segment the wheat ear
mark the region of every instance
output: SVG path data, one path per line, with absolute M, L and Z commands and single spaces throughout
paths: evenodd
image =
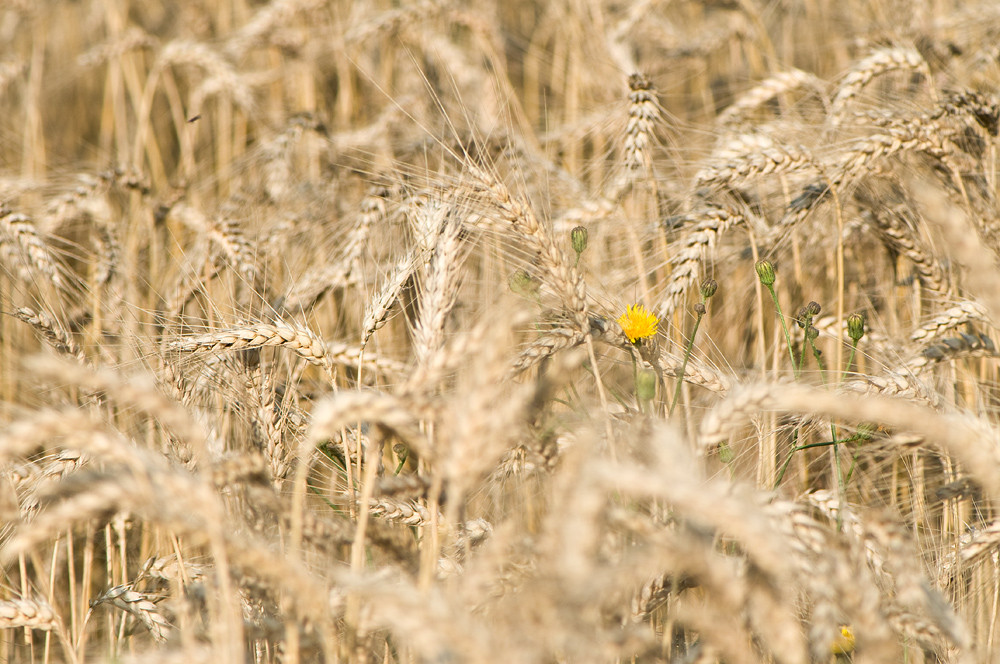
M 48 631 L 58 628 L 58 618 L 56 613 L 49 603 L 41 599 L 12 599 L 10 600 L 0 600 L 0 628 L 11 628 L 20 627 Z
M 68 283 L 61 267 L 51 250 L 41 237 L 36 225 L 26 214 L 14 213 L 0 203 L 0 258 L 12 268 L 17 270 L 25 282 L 32 283 L 34 274 L 27 267 L 44 276 L 57 288 L 61 290 L 67 289 Z
M 662 318 L 669 317 L 682 302 L 691 286 L 699 280 L 701 265 L 707 253 L 718 241 L 720 236 L 735 226 L 745 223 L 745 217 L 737 212 L 719 208 L 712 208 L 699 213 L 693 218 L 699 219 L 691 230 L 685 233 L 681 246 L 671 259 L 673 269 L 657 312 L 658 316 Z
M 838 127 L 844 120 L 844 111 L 848 105 L 874 77 L 895 70 L 910 70 L 922 72 L 929 82 L 930 80 L 929 68 L 920 53 L 913 49 L 903 48 L 887 48 L 876 51 L 871 55 L 857 63 L 842 79 L 831 104 L 830 113 L 831 124 Z
M 109 589 L 89 602 L 91 609 L 102 604 L 108 604 L 131 615 L 145 626 L 154 640 L 159 643 L 164 643 L 171 628 L 169 623 L 146 594 L 135 591 L 128 585 L 119 585 Z
M 35 311 L 25 306 L 17 310 L 14 315 L 20 320 L 32 326 L 36 333 L 54 349 L 59 352 L 72 357 L 84 364 L 88 361 L 82 350 L 70 333 L 55 319 L 43 311 Z
M 331 366 L 323 340 L 307 328 L 283 323 L 274 324 L 258 323 L 202 334 L 185 337 L 168 343 L 169 350 L 184 352 L 200 352 L 204 353 L 270 347 L 281 347 L 291 350 L 311 363 L 327 368 Z

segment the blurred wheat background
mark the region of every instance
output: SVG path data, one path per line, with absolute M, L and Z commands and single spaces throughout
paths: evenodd
M 189 2 L 6 0 L 0 10 L 0 662 L 362 663 L 803 662 L 1000 662 L 1000 450 L 996 327 L 1000 314 L 998 168 L 1000 7 L 994 1 L 524 0 L 193 0 Z

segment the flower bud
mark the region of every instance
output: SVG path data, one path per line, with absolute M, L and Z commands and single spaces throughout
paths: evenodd
M 811 341 L 816 339 L 819 335 L 819 331 L 815 326 L 809 325 L 805 331 L 805 338 Z
M 577 226 L 571 230 L 571 242 L 573 249 L 578 256 L 585 251 L 588 245 L 588 231 L 586 227 L 582 226 Z
M 761 283 L 766 286 L 772 286 L 775 282 L 775 273 L 774 268 L 771 262 L 766 260 L 759 260 L 755 265 L 755 269 Z
M 512 292 L 518 295 L 525 296 L 529 296 L 535 294 L 539 290 L 540 286 L 532 276 L 526 271 L 522 269 L 518 269 L 509 277 L 509 286 Z
M 796 323 L 800 328 L 805 329 L 809 325 L 810 321 L 809 311 L 807 307 L 803 306 L 798 311 L 796 319 Z
M 700 289 L 701 294 L 704 299 L 710 299 L 717 292 L 718 284 L 716 280 L 709 278 L 702 282 Z
M 706 307 L 704 303 L 699 302 L 694 305 L 694 312 L 700 316 L 705 315 L 707 311 Z
M 861 440 L 869 440 L 874 436 L 878 429 L 877 425 L 871 422 L 862 422 L 857 425 L 856 437 Z
M 655 397 L 657 378 L 656 373 L 649 369 L 644 369 L 638 373 L 636 381 L 636 392 L 637 398 L 641 401 L 650 401 Z
M 848 317 L 847 322 L 848 336 L 855 344 L 865 335 L 865 317 L 858 313 L 854 313 Z
M 810 317 L 814 317 L 818 315 L 821 311 L 821 305 L 814 301 L 810 301 L 805 308 L 807 313 Z

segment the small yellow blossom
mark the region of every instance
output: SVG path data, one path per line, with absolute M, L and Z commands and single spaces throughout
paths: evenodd
M 851 653 L 855 647 L 855 637 L 852 630 L 849 626 L 843 625 L 840 629 L 841 635 L 831 643 L 831 653 L 835 655 L 846 655 Z
M 627 311 L 617 320 L 628 340 L 634 344 L 638 344 L 643 339 L 655 336 L 658 330 L 658 318 L 642 305 L 629 305 Z

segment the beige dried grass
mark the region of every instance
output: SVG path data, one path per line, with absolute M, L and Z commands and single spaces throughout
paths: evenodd
M 437 661 L 824 661 L 843 624 L 854 629 L 856 661 L 899 661 L 924 649 L 942 661 L 972 662 L 993 650 L 999 627 L 990 556 L 996 547 L 990 503 L 997 495 L 991 282 L 996 280 L 996 100 L 989 31 L 990 11 L 962 28 L 947 2 L 921 18 L 919 50 L 895 46 L 852 60 L 850 52 L 897 19 L 888 5 L 841 21 L 829 6 L 764 15 L 749 3 L 701 8 L 657 2 L 537 6 L 531 3 L 358 5 L 348 15 L 315 0 L 187 8 L 174 22 L 85 0 L 56 12 L 21 4 L 8 7 L 10 80 L 0 77 L 8 136 L 0 193 L 15 222 L 0 244 L 0 394 L 0 474 L 4 479 L 6 616 L 48 633 L 7 630 L 13 660 L 59 659 L 41 639 L 57 636 L 68 662 L 120 658 L 128 648 L 153 661 Z M 829 310 L 867 312 L 871 326 L 844 376 L 845 314 L 814 322 L 825 368 L 793 369 L 769 301 L 759 301 L 750 256 L 774 260 L 777 300 L 787 313 L 813 298 Z M 720 282 L 688 359 L 666 334 L 636 353 L 613 319 L 634 299 L 674 315 L 706 271 Z M 637 410 L 635 376 L 647 368 L 696 386 L 667 422 L 659 398 Z M 508 276 L 529 269 L 539 287 L 509 306 Z M 37 348 L 28 327 L 65 359 L 15 365 Z M 575 264 L 568 229 L 583 224 L 590 244 Z M 888 259 L 901 253 L 918 279 L 897 280 Z M 103 588 L 115 611 L 84 619 Z M 632 82 L 625 124 L 621 75 L 649 71 Z M 692 456 L 700 437 L 722 447 L 719 455 Z M 794 463 L 775 488 L 773 470 L 787 452 Z M 37 595 L 34 619 L 9 608 Z M 799 356 L 805 331 L 792 325 L 792 355 Z M 90 164 L 130 162 L 98 174 Z

